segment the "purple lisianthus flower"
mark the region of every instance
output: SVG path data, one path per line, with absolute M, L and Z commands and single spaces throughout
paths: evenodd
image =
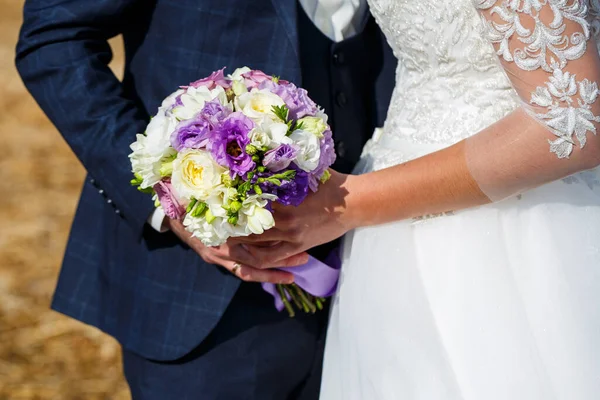
M 323 134 L 323 137 L 320 141 L 320 159 L 317 168 L 310 173 L 309 178 L 309 187 L 315 193 L 318 189 L 320 179 L 328 168 L 335 162 L 336 158 L 334 143 L 331 130 L 327 129 Z
M 215 89 L 218 85 L 226 89 L 230 87 L 231 83 L 225 78 L 224 73 L 224 68 L 219 70 L 215 71 L 209 76 L 193 82 L 188 85 L 195 88 L 199 87 L 204 86 L 210 90 Z M 182 86 L 182 88 L 187 88 L 186 86 Z
M 246 153 L 246 146 L 250 143 L 249 133 L 254 127 L 254 122 L 240 112 L 235 112 L 230 115 L 218 126 L 214 129 L 210 139 L 209 149 L 218 163 L 223 166 L 229 168 L 232 177 L 236 175 L 242 176 L 257 167 L 251 156 Z
M 182 218 L 185 213 L 185 209 L 179 202 L 173 190 L 170 180 L 163 180 L 154 185 L 154 189 L 158 197 L 160 203 L 166 216 L 172 219 L 178 220 Z
M 313 116 L 317 114 L 318 110 L 316 103 L 308 96 L 308 92 L 304 89 L 298 88 L 292 83 L 287 82 L 283 83 L 282 82 L 276 83 L 272 81 L 264 81 L 259 85 L 259 89 L 267 89 L 273 93 L 281 97 L 289 109 L 290 111 L 289 117 L 295 120 L 302 118 L 305 116 Z
M 268 169 L 273 172 L 277 172 L 282 170 L 288 167 L 292 161 L 296 158 L 298 151 L 297 147 L 289 144 L 281 144 L 280 146 L 274 149 L 270 150 L 266 152 L 263 161 L 263 165 Z
M 210 122 L 213 127 L 217 126 L 221 122 L 229 116 L 233 112 L 229 107 L 222 105 L 220 101 L 216 100 L 206 102 L 200 114 L 206 119 Z
M 174 131 L 171 135 L 170 140 L 172 147 L 179 152 L 186 148 L 201 148 L 205 147 L 208 141 L 212 127 L 209 121 L 198 114 L 197 116 L 189 120 L 183 121 L 179 123 Z
M 294 179 L 287 181 L 282 181 L 281 185 L 279 186 L 269 182 L 261 183 L 261 188 L 263 192 L 272 194 L 278 197 L 277 202 L 283 205 L 290 205 L 297 206 L 301 204 L 309 193 L 309 174 L 304 171 L 297 168 L 292 163 L 292 167 L 296 172 Z

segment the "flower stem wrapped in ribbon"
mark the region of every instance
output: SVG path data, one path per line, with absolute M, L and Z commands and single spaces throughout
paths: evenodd
M 223 69 L 179 89 L 164 100 L 143 134 L 138 134 L 131 148 L 130 160 L 135 178 L 130 182 L 141 191 L 153 194 L 155 202 L 169 218 L 181 220 L 188 231 L 208 246 L 221 246 L 228 238 L 260 234 L 275 225 L 270 205 L 274 202 L 290 206 L 300 205 L 310 191 L 318 191 L 319 184 L 329 179 L 328 169 L 335 160 L 332 134 L 327 122 L 327 115 L 311 100 L 306 91 L 289 82 L 272 77 L 262 72 L 243 67 L 226 76 Z M 334 292 L 338 277 L 337 261 L 328 260 L 327 264 L 313 258 L 305 265 L 290 269 L 297 279 L 294 285 L 263 285 L 264 290 L 274 295 L 277 310 L 287 309 L 292 317 L 295 309 L 311 313 L 321 309 L 325 298 Z

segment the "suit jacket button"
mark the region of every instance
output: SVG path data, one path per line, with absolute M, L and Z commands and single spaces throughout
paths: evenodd
M 334 65 L 340 66 L 344 64 L 345 62 L 345 60 L 344 53 L 340 51 L 335 51 L 332 56 Z
M 104 190 L 102 189 L 100 189 L 99 188 L 98 193 L 103 195 L 104 194 Z
M 112 204 L 113 201 L 111 199 L 107 199 L 107 203 L 110 204 Z
M 343 158 L 345 156 L 346 152 L 345 145 L 343 141 L 339 141 L 336 146 L 336 150 L 338 155 Z

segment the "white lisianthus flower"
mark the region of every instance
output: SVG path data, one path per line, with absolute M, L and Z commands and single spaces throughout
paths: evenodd
M 174 92 L 168 96 L 164 99 L 161 105 L 162 108 L 168 109 L 172 107 L 176 102 L 178 96 L 182 94 L 187 90 L 183 89 L 178 89 L 178 90 Z
M 236 96 L 240 96 L 243 94 L 248 92 L 248 90 L 246 86 L 242 80 L 235 80 L 233 81 L 232 82 L 232 89 L 234 93 Z
M 183 105 L 178 105 L 173 108 L 172 113 L 180 120 L 188 120 L 202 110 L 206 102 L 218 99 L 223 104 L 227 104 L 227 97 L 223 88 L 219 86 L 211 90 L 204 86 L 196 87 L 189 86 L 181 95 L 180 100 Z
M 305 117 L 298 120 L 297 123 L 298 125 L 302 124 L 302 130 L 308 131 L 312 133 L 320 139 L 323 138 L 323 133 L 327 130 L 327 125 L 322 118 L 316 117 Z
M 287 136 L 288 131 L 288 127 L 286 124 L 279 122 L 274 122 L 270 120 L 269 121 L 265 121 L 261 124 L 261 128 L 264 133 L 267 134 L 270 139 L 269 148 L 275 148 L 283 144 L 292 144 L 292 140 Z
M 162 177 L 160 173 L 160 169 L 165 161 L 177 153 L 170 145 L 170 136 L 174 129 L 177 123 L 177 119 L 164 107 L 160 107 L 156 115 L 151 120 L 146 129 L 145 134 L 140 134 L 136 135 L 136 141 L 130 145 L 132 152 L 129 156 L 132 164 L 132 170 L 134 174 L 141 176 L 142 180 L 140 187 L 144 189 L 154 186 Z
M 206 200 L 218 190 L 223 184 L 221 176 L 227 170 L 215 162 L 210 154 L 204 150 L 194 149 L 186 149 L 178 154 L 176 158 L 173 162 L 173 169 L 171 181 L 174 189 L 179 196 L 189 201 L 192 198 L 202 201 Z
M 317 168 L 320 158 L 320 139 L 314 134 L 305 130 L 300 129 L 294 131 L 289 137 L 299 149 L 297 157 L 294 161 L 298 167 L 307 172 L 310 172 Z
M 263 90 L 253 89 L 251 92 L 245 93 L 235 98 L 235 107 L 236 111 L 240 111 L 248 117 L 258 123 L 267 120 L 277 121 L 278 119 L 273 112 L 273 106 L 283 106 L 285 103 L 282 98 L 274 94 L 267 90 Z
M 253 129 L 255 130 L 251 131 L 249 135 L 250 139 L 250 143 L 254 146 L 258 148 L 264 147 L 268 147 L 270 145 L 271 141 L 270 135 L 260 129 Z
M 248 67 L 240 67 L 242 68 L 237 68 L 233 73 L 227 76 L 227 78 L 233 81 L 243 81 L 244 79 L 242 75 L 247 73 L 251 71 L 252 70 Z
M 239 225 L 244 227 L 246 235 L 255 234 L 261 234 L 266 230 L 270 229 L 275 226 L 275 222 L 272 213 L 266 209 L 267 199 L 275 200 L 277 196 L 270 197 L 263 195 L 250 196 L 244 200 L 242 207 L 239 213 L 240 217 L 238 224 Z

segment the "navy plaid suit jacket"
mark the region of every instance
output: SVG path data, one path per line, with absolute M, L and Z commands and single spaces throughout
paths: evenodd
M 127 154 L 136 133 L 143 132 L 150 115 L 155 112 L 164 97 L 180 85 L 197 79 L 225 66 L 232 68 L 247 65 L 300 84 L 295 0 L 27 0 L 24 9 L 24 21 L 17 49 L 17 67 L 28 89 L 67 141 L 88 172 L 72 228 L 52 306 L 56 310 L 95 326 L 114 336 L 128 349 L 152 359 L 173 360 L 183 356 L 202 341 L 216 324 L 238 288 L 239 280 L 215 266 L 206 264 L 171 233 L 158 234 L 145 223 L 153 208 L 149 198 L 130 187 L 131 170 Z M 126 67 L 123 83 L 118 81 L 107 66 L 112 56 L 107 39 L 123 33 L 126 53 Z M 380 112 L 382 120 L 388 103 L 384 100 Z

